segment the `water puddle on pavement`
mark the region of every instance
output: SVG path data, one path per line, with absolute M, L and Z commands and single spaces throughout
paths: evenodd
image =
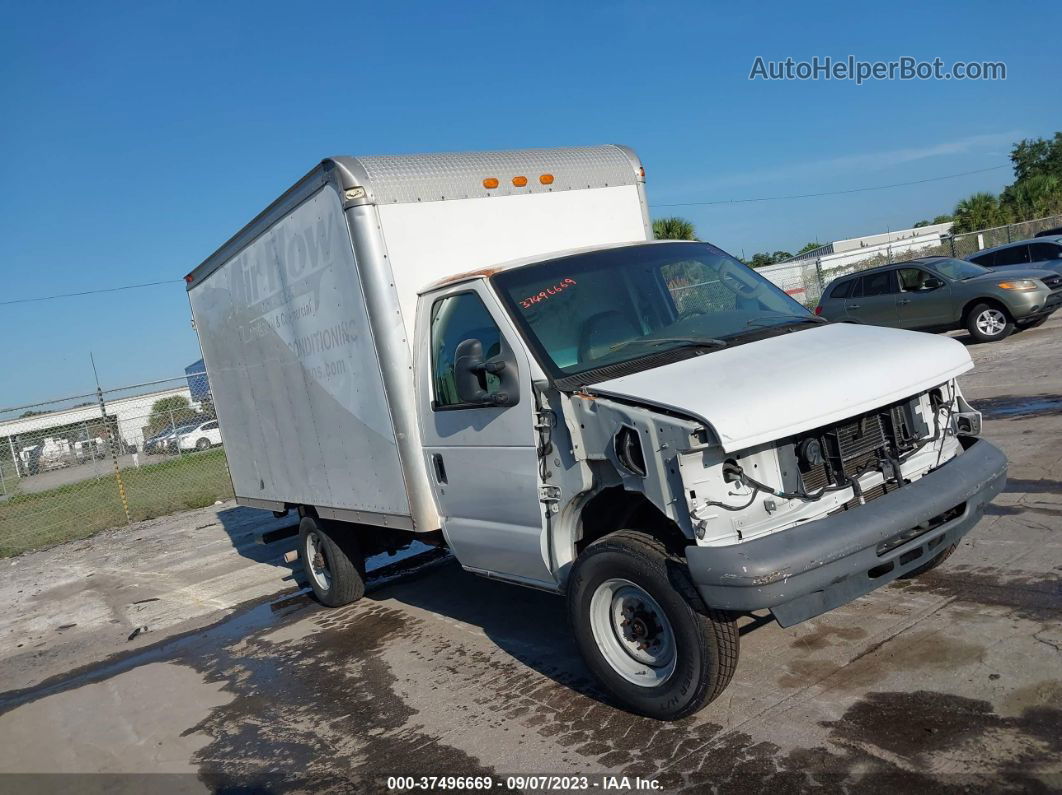
M 1062 395 L 1047 394 L 1028 396 L 1017 396 L 1009 395 L 977 400 L 972 402 L 973 406 L 982 413 L 985 420 L 1008 419 L 1024 419 L 1049 415 L 1057 415 L 1062 414 Z

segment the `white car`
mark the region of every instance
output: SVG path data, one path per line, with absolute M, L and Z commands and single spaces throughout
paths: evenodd
M 214 419 L 203 423 L 196 427 L 178 436 L 178 443 L 180 450 L 205 450 L 222 443 L 222 438 L 218 420 Z

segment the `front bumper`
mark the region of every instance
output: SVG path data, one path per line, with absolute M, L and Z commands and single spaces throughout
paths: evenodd
M 1048 296 L 1041 310 L 1035 313 L 1034 316 L 1037 317 L 1045 315 L 1049 315 L 1061 308 L 1062 308 L 1062 290 L 1057 290 Z
M 967 533 L 980 519 L 988 503 L 1004 489 L 1008 461 L 999 449 L 985 440 L 973 440 L 964 452 L 917 481 L 862 506 L 750 541 L 722 547 L 687 546 L 686 553 L 690 574 L 705 603 L 713 608 L 734 611 L 769 609 L 781 626 L 790 626 L 838 607 L 923 565 Z
M 1042 291 L 1026 294 L 1021 302 L 1009 308 L 1012 315 L 1018 322 L 1033 320 L 1046 315 L 1050 315 L 1062 307 L 1062 290 L 1056 290 L 1052 292 L 1043 293 Z

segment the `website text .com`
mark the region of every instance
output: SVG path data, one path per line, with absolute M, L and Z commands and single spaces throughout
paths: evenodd
M 749 74 L 749 80 L 854 80 L 857 85 L 873 80 L 1005 80 L 1007 76 L 1007 63 L 1000 61 L 957 61 L 948 66 L 938 57 L 927 61 L 908 56 L 886 61 L 863 61 L 850 55 L 842 59 L 815 56 L 810 60 L 797 61 L 790 57 L 783 60 L 768 60 L 759 55 L 755 58 Z

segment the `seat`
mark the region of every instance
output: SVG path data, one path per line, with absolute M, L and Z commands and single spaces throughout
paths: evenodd
M 617 310 L 607 310 L 591 316 L 582 324 L 578 352 L 580 362 L 592 361 L 605 355 L 611 346 L 642 335 L 631 320 Z
M 901 289 L 906 292 L 910 292 L 917 291 L 923 288 L 924 278 L 920 271 L 913 269 L 902 269 L 900 272 Z

